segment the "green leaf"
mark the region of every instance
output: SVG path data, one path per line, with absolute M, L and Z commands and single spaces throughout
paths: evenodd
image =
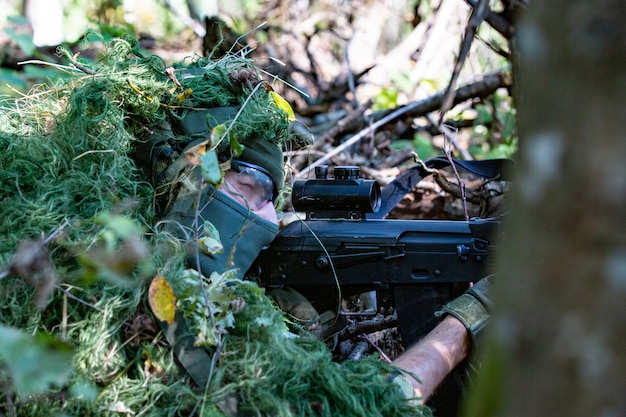
M 13 385 L 18 393 L 23 396 L 27 396 L 42 392 L 53 386 L 60 387 L 66 384 L 72 372 L 72 352 L 70 346 L 47 334 L 38 334 L 30 336 L 14 328 L 0 325 L 0 357 L 11 375 Z
M 113 241 L 117 239 L 129 239 L 129 238 L 143 235 L 143 231 L 142 227 L 129 217 L 110 213 L 112 212 L 105 211 L 98 214 L 96 218 L 96 223 L 105 225 L 111 234 L 102 234 L 107 239 Z
M 201 162 L 202 174 L 203 178 L 209 183 L 213 185 L 216 185 L 220 183 L 222 179 L 222 174 L 218 159 L 217 154 L 215 150 L 210 150 L 205 153 L 199 156 L 200 164 Z
M 226 147 L 221 142 L 226 138 L 226 133 L 228 137 L 227 139 L 232 152 L 235 156 L 239 156 L 243 151 L 243 146 L 239 142 L 237 138 L 232 131 L 233 130 L 227 132 L 227 128 L 223 123 L 214 127 L 212 131 L 211 143 L 213 149 L 223 149 Z
M 211 222 L 205 221 L 204 223 L 202 235 L 198 240 L 199 245 L 201 250 L 208 255 L 219 254 L 223 252 L 223 246 L 221 242 L 219 232 Z
M 373 110 L 381 110 L 392 109 L 397 107 L 398 95 L 398 90 L 393 87 L 389 87 L 383 89 L 380 93 L 375 96 L 374 101 Z
M 5 28 L 4 30 L 6 34 L 10 37 L 13 42 L 15 42 L 22 52 L 28 57 L 32 57 L 36 48 L 33 42 L 32 35 L 28 34 L 20 34 L 10 28 Z
M 475 125 L 483 125 L 488 124 L 493 122 L 493 117 L 490 110 L 487 106 L 483 105 L 478 105 L 476 106 L 477 116 L 474 122 Z
M 84 379 L 79 379 L 81 380 L 74 381 L 69 388 L 72 397 L 85 401 L 90 402 L 96 401 L 100 392 L 96 385 Z
M 177 306 L 187 319 L 191 330 L 196 336 L 195 345 L 199 346 L 214 347 L 218 342 L 220 337 L 235 325 L 234 310 L 239 311 L 245 307 L 245 303 L 239 302 L 234 302 L 237 298 L 233 293 L 236 286 L 243 285 L 242 281 L 236 280 L 236 270 L 229 270 L 224 273 L 213 272 L 208 280 L 196 272 L 187 270 L 180 278 L 185 287 L 178 298 Z M 199 287 L 204 285 L 204 291 Z
M 242 154 L 244 147 L 244 146 L 240 144 L 236 137 L 234 135 L 230 135 L 229 138 L 230 145 L 236 154 L 238 156 Z
M 0 68 L 0 94 L 5 95 L 15 95 L 14 91 L 7 86 L 10 86 L 15 89 L 24 92 L 28 89 L 29 84 L 24 78 L 18 71 L 2 68 Z
M 398 139 L 393 141 L 392 141 L 389 146 L 392 150 L 403 150 L 407 148 L 412 148 L 413 146 L 413 142 L 409 140 L 405 139 Z
M 417 134 L 414 136 L 413 145 L 414 151 L 418 154 L 421 159 L 424 160 L 428 159 L 434 156 L 438 153 L 437 149 L 433 146 L 432 141 L 429 137 L 421 134 Z

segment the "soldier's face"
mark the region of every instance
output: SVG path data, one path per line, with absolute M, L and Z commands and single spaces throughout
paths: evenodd
M 238 172 L 231 169 L 226 172 L 223 185 L 221 190 L 244 206 L 248 208 L 258 216 L 275 224 L 278 223 L 277 215 L 272 200 L 273 183 L 271 179 L 264 174 L 250 170 L 245 170 Z

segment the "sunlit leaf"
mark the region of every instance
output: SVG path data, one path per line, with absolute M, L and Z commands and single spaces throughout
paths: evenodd
M 121 401 L 117 401 L 115 402 L 110 404 L 104 407 L 101 408 L 104 410 L 114 412 L 120 414 L 134 415 L 136 413 L 133 411 Z
M 222 171 L 221 171 L 218 159 L 217 154 L 214 150 L 212 150 L 205 153 L 199 157 L 202 169 L 202 174 L 205 181 L 213 185 L 219 184 L 222 179 Z
M 176 299 L 175 294 L 165 278 L 161 275 L 157 275 L 152 281 L 149 288 L 148 297 L 150 308 L 158 319 L 171 325 L 173 322 L 175 317 Z
M 223 247 L 219 241 L 214 239 L 210 237 L 202 237 L 198 239 L 199 248 L 202 252 L 208 255 L 218 254 L 223 252 Z
M 225 139 L 227 139 L 230 147 L 234 155 L 239 156 L 243 151 L 243 146 L 239 142 L 237 138 L 233 133 L 232 130 L 227 133 L 227 128 L 223 123 L 214 127 L 212 131 L 212 138 L 214 147 L 219 149 L 220 143 Z
M 226 127 L 224 124 L 220 124 L 216 126 L 215 126 L 212 131 L 212 145 L 217 147 L 223 139 L 223 138 L 226 133 Z
M 268 317 L 256 317 L 254 321 L 256 325 L 268 327 L 272 325 L 273 323 L 273 321 Z
M 199 166 L 202 164 L 201 157 L 207 153 L 207 147 L 211 141 L 207 140 L 195 145 L 189 149 L 185 151 L 184 156 L 187 163 L 195 166 Z
M 295 121 L 296 119 L 295 114 L 291 106 L 284 98 L 274 91 L 270 91 L 269 93 L 273 99 L 277 107 L 286 113 L 289 121 Z
M 143 360 L 144 368 L 144 372 L 147 378 L 153 378 L 161 376 L 164 374 L 164 368 L 159 362 L 155 361 L 152 355 L 146 355 Z
M 229 138 L 230 148 L 234 151 L 236 155 L 241 155 L 243 151 L 243 147 L 239 142 L 237 138 L 233 135 L 232 134 Z
M 98 214 L 96 218 L 96 223 L 106 225 L 108 229 L 112 232 L 111 240 L 116 240 L 113 238 L 127 239 L 132 237 L 141 236 L 143 233 L 143 229 L 137 222 L 126 216 L 113 214 L 107 210 Z
M 244 281 L 237 280 L 237 271 L 232 268 L 223 273 L 213 272 L 208 279 L 193 270 L 188 270 L 178 278 L 185 287 L 180 295 L 178 303 L 178 307 L 188 319 L 190 329 L 196 336 L 195 345 L 200 346 L 215 347 L 219 341 L 222 334 L 226 334 L 235 324 L 235 312 L 239 312 L 246 307 L 246 303 L 234 294 L 234 289 L 240 285 L 246 285 Z
M 204 224 L 202 236 L 198 239 L 198 243 L 201 250 L 205 253 L 209 255 L 218 254 L 223 252 L 223 246 L 221 242 L 219 232 L 211 222 L 207 221 Z
M 181 102 L 185 100 L 192 94 L 193 90 L 189 88 L 190 89 L 188 89 L 177 95 L 177 99 L 180 103 Z

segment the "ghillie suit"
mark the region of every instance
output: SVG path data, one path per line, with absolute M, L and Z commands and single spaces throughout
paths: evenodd
M 264 132 L 264 138 L 277 146 L 287 144 L 289 119 L 284 105 L 264 83 L 250 82 L 258 70 L 247 58 L 230 56 L 214 62 L 195 58 L 168 69 L 160 58 L 143 55 L 131 41 L 113 40 L 96 63 L 67 66 L 63 84 L 38 89 L 25 97 L 5 102 L 0 115 L 0 191 L 1 209 L 0 289 L 0 414 L 22 416 L 208 416 L 228 414 L 282 416 L 426 416 L 430 410 L 412 406 L 399 389 L 384 378 L 396 370 L 374 358 L 341 364 L 333 362 L 325 345 L 293 326 L 255 283 L 239 279 L 229 269 L 205 278 L 187 268 L 184 245 L 156 226 L 162 212 L 177 199 L 162 172 L 195 138 L 168 134 L 190 110 L 234 105 L 241 109 L 237 121 L 215 129 L 208 150 L 195 152 L 199 159 L 188 163 L 201 165 L 208 185 L 219 188 L 223 166 L 214 164 L 210 150 L 216 143 L 216 131 L 224 133 L 225 145 L 236 155 L 253 133 Z M 147 306 L 167 320 L 175 307 L 186 316 L 194 335 L 212 359 L 206 386 L 198 388 L 180 367 Z M 157 158 L 148 158 L 149 166 L 139 163 L 138 151 L 147 141 L 160 148 Z M 202 67 L 202 77 L 181 77 Z

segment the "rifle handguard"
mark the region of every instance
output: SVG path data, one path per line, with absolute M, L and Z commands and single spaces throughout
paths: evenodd
M 439 317 L 449 314 L 461 321 L 470 334 L 472 340 L 472 344 L 475 345 L 477 336 L 489 321 L 490 316 L 489 312 L 492 307 L 492 302 L 490 296 L 492 289 L 492 285 L 489 280 L 491 276 L 482 279 L 477 282 L 463 294 L 445 305 L 434 314 Z

